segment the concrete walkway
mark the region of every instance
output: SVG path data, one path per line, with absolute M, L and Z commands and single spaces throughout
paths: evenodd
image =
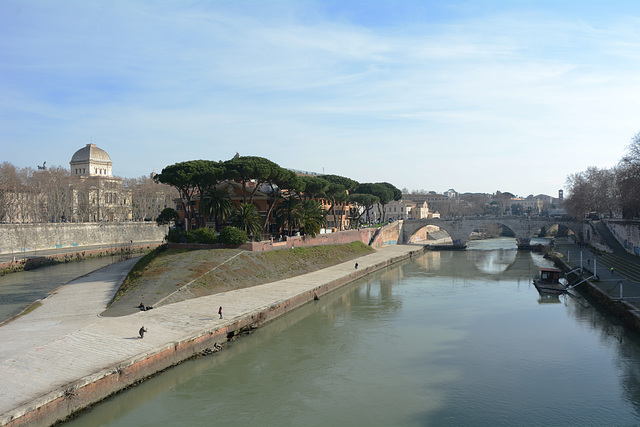
M 99 313 L 103 311 L 131 269 L 140 258 L 136 257 L 128 260 L 109 265 L 57 288 L 46 298 L 40 301 L 42 305 L 30 313 L 7 322 L 0 327 L 0 361 L 4 361 L 26 349 L 35 348 L 51 341 L 53 337 L 58 338 L 80 329 L 97 321 Z
M 42 306 L 34 311 L 0 327 L 0 425 L 4 425 L 61 397 L 66 386 L 92 383 L 107 370 L 112 373 L 123 364 L 151 357 L 182 342 L 259 313 L 274 304 L 282 302 L 338 279 L 364 274 L 412 252 L 422 252 L 422 246 L 398 245 L 383 248 L 358 260 L 358 272 L 354 270 L 355 260 L 318 271 L 276 282 L 185 301 L 122 317 L 102 318 L 98 316 L 135 262 L 131 260 L 109 266 L 60 288 L 43 302 Z M 138 329 L 143 325 L 149 330 L 143 339 L 138 339 Z M 219 305 L 223 307 L 224 319 L 220 320 L 217 313 Z
M 623 299 L 640 309 L 640 283 L 622 275 L 618 271 L 610 272 L 611 265 L 604 256 L 595 254 L 588 248 L 584 246 L 579 246 L 574 242 L 568 239 L 557 239 L 557 244 L 555 250 L 563 255 L 567 264 L 573 267 L 582 267 L 589 271 L 583 275 L 585 278 L 592 274 L 595 266 L 599 280 L 592 280 L 591 283 L 606 294 L 615 299 L 620 297 L 620 286 L 622 283 L 623 291 Z M 640 264 L 640 258 L 632 255 L 625 258 L 631 263 Z

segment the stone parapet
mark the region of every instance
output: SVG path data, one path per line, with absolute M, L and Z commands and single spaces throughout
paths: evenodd
M 82 246 L 105 245 L 116 245 L 131 242 L 152 242 L 163 241 L 168 230 L 166 226 L 159 226 L 154 222 L 118 222 L 106 223 L 74 223 L 48 224 L 0 224 L 0 254 L 6 254 L 66 248 L 72 248 Z

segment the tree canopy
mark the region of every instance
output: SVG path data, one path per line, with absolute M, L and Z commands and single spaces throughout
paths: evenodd
M 309 234 L 316 233 L 317 224 L 326 224 L 327 215 L 332 215 L 336 218 L 344 214 L 343 208 L 336 214 L 336 206 L 350 201 L 349 194 L 362 193 L 374 196 L 376 201 L 385 204 L 392 200 L 400 200 L 402 192 L 387 182 L 362 184 L 350 178 L 338 175 L 300 176 L 263 157 L 238 155 L 227 161 L 194 160 L 178 163 L 165 167 L 155 180 L 172 186 L 178 190 L 185 215 L 187 229 L 191 229 L 197 220 L 204 222 L 207 216 L 223 219 L 230 216 L 228 202 L 215 188 L 221 181 L 229 180 L 237 182 L 242 187 L 242 203 L 252 205 L 256 192 L 261 191 L 267 196 L 267 207 L 266 214 L 262 214 L 262 229 L 266 231 L 273 213 L 278 205 L 283 205 L 278 214 L 280 221 L 284 214 L 282 210 L 287 204 L 286 197 L 296 196 L 301 203 L 296 209 L 297 213 L 289 212 L 289 219 L 285 222 L 290 233 L 296 227 Z M 329 209 L 324 211 L 311 204 L 304 205 L 303 201 L 323 199 L 329 201 Z M 202 199 L 200 204 L 201 212 L 195 212 L 196 199 L 199 195 Z M 239 214 L 247 208 L 237 209 L 233 218 L 237 218 Z M 258 235 L 257 230 L 246 230 L 249 235 Z M 303 225 L 304 220 L 300 215 L 307 213 L 307 224 Z M 343 229 L 342 220 L 336 219 L 336 225 Z M 314 216 L 320 211 L 322 218 L 317 221 Z M 357 197 L 353 200 L 374 200 L 370 198 Z M 314 212 L 310 217 L 308 212 Z
M 640 216 L 640 131 L 632 137 L 626 153 L 616 166 L 610 169 L 602 169 L 592 166 L 585 171 L 575 173 L 567 176 L 567 195 L 564 201 L 564 206 L 568 213 L 579 218 L 590 212 L 595 212 L 612 215 L 620 215 L 624 218 L 630 219 Z

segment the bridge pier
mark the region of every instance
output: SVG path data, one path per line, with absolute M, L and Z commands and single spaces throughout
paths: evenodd
M 579 221 L 546 217 L 522 217 L 508 216 L 492 217 L 484 216 L 482 217 L 438 218 L 402 221 L 400 233 L 404 242 L 409 242 L 416 232 L 427 225 L 433 225 L 448 233 L 453 241 L 453 245 L 447 248 L 452 249 L 462 249 L 466 247 L 467 240 L 473 231 L 489 224 L 498 224 L 511 230 L 516 237 L 518 248 L 528 250 L 537 248 L 538 245 L 531 246 L 531 237 L 539 230 L 556 224 L 564 226 L 578 234 L 581 230 Z
M 517 242 L 518 250 L 529 250 L 538 249 L 542 247 L 542 245 L 541 244 L 531 245 L 531 238 L 517 238 Z

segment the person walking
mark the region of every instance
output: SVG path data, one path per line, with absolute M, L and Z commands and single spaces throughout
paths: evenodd
M 144 333 L 147 332 L 147 328 L 146 330 L 144 326 L 142 326 L 139 331 L 139 336 L 141 340 L 144 336 Z
M 610 269 L 611 275 L 613 278 L 614 272 L 614 267 L 612 267 Z
M 222 307 L 220 305 L 218 312 L 218 313 L 220 317 L 218 318 L 223 319 L 222 311 Z
M 356 271 L 358 268 L 358 264 L 356 261 L 355 266 Z

